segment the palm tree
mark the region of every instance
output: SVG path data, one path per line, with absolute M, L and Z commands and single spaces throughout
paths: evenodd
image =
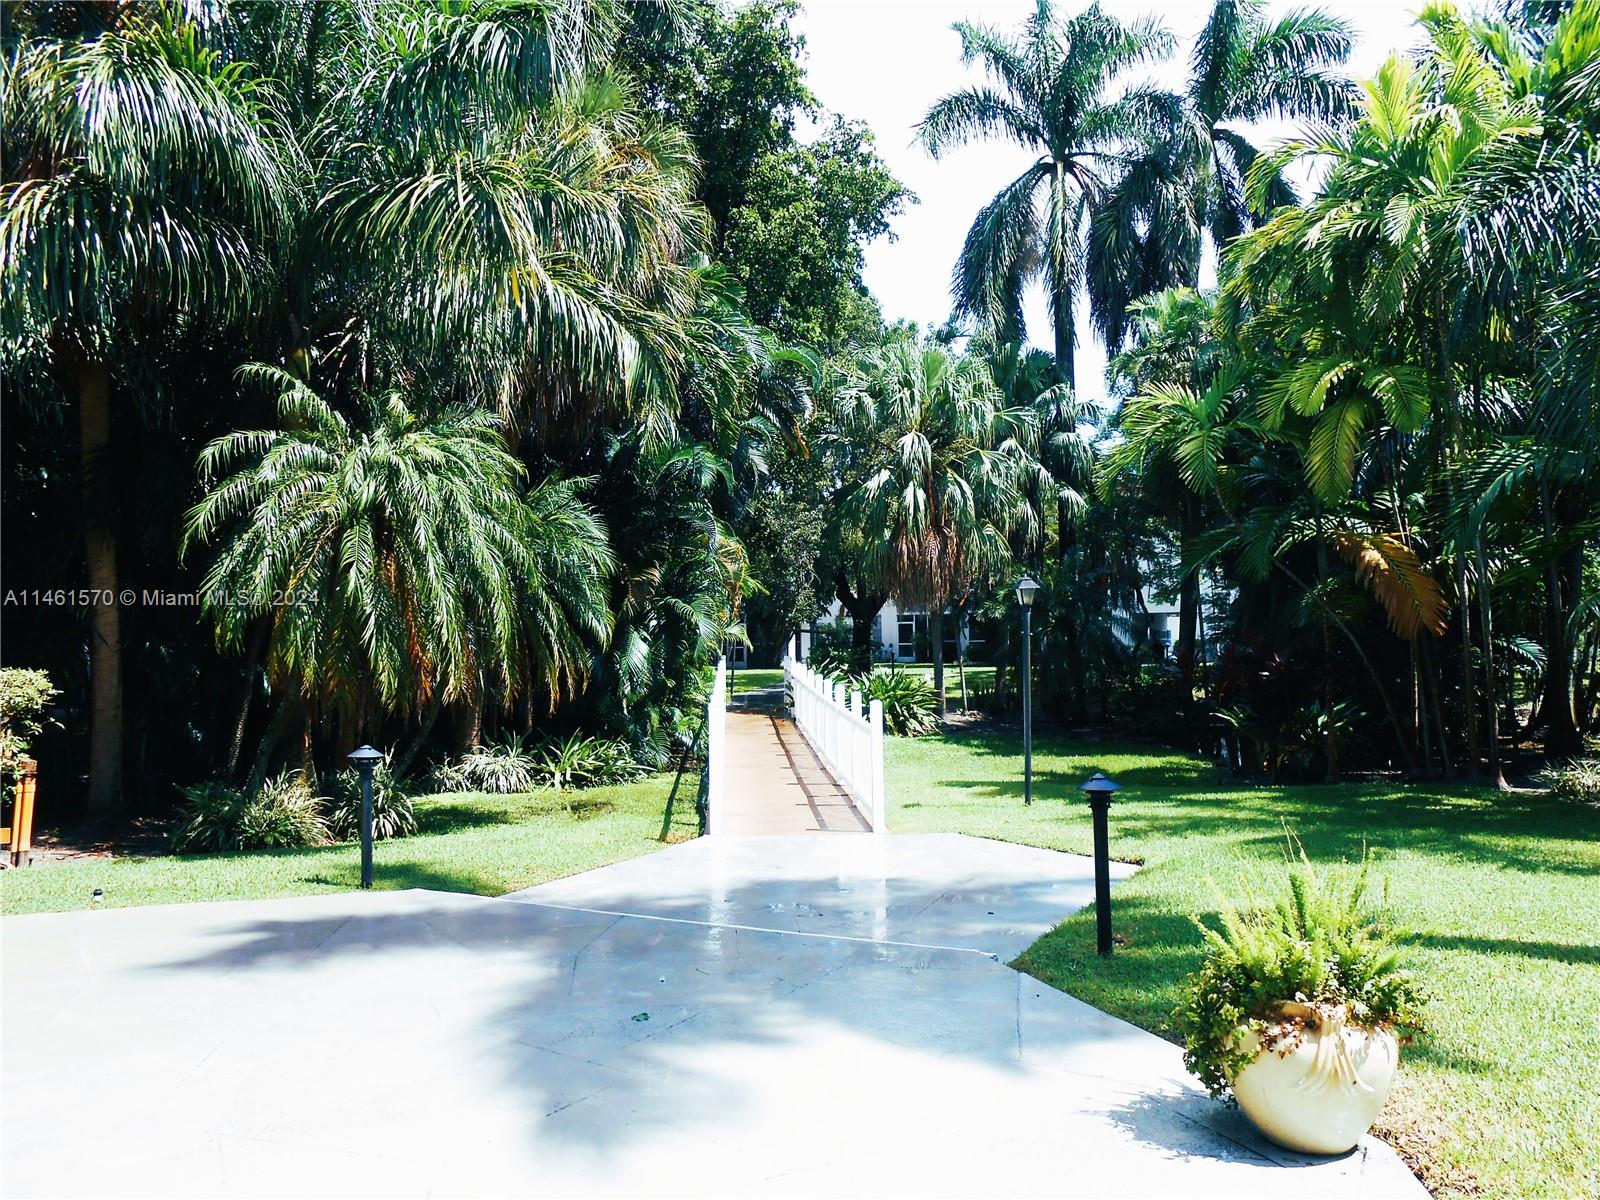
M 577 683 L 608 630 L 604 590 L 613 565 L 603 526 L 586 510 L 571 484 L 553 480 L 523 495 L 523 466 L 505 450 L 499 418 L 480 408 L 453 405 L 428 415 L 397 392 L 364 400 L 361 423 L 353 423 L 286 370 L 256 364 L 241 371 L 246 380 L 276 391 L 282 429 L 235 432 L 213 442 L 200 457 L 199 470 L 210 491 L 188 516 L 184 544 L 221 542 L 204 582 L 203 605 L 224 650 L 238 652 L 257 621 L 268 622 L 266 667 L 281 706 L 252 773 L 259 776 L 290 712 L 337 717 L 340 743 L 351 748 L 387 713 L 414 715 L 452 700 L 480 706 L 486 688 L 508 698 L 520 687 L 543 688 L 552 700 Z
M 977 138 L 1008 138 L 1039 155 L 1036 161 L 980 211 L 969 232 L 953 275 L 957 311 L 980 319 L 996 345 L 1022 339 L 1022 290 L 1031 279 L 1042 276 L 1053 323 L 1057 379 L 1072 386 L 1074 379 L 1074 307 L 1082 285 L 1083 233 L 1088 215 L 1100 202 L 1117 147 L 1136 130 L 1151 127 L 1163 96 L 1153 89 L 1135 85 L 1114 98 L 1107 93 L 1125 69 L 1170 51 L 1172 36 L 1150 19 L 1124 24 L 1094 4 L 1071 18 L 1058 17 L 1050 0 L 1042 0 L 1016 38 L 969 22 L 956 23 L 965 62 L 981 61 L 994 84 L 955 91 L 935 103 L 918 126 L 921 140 L 935 157 Z M 1089 279 L 1091 293 L 1101 281 Z
M 868 353 L 859 364 L 860 382 L 853 403 L 857 418 L 873 429 L 877 462 L 843 501 L 846 519 L 864 532 L 866 568 L 904 605 L 927 607 L 932 645 L 935 692 L 944 713 L 943 620 L 945 606 L 976 579 L 997 577 L 1012 561 L 1010 545 L 1014 534 L 1026 542 L 1036 537 L 1035 516 L 1024 495 L 1024 475 L 1034 463 L 1038 419 L 1030 408 L 1003 407 L 987 366 L 977 357 L 954 357 L 947 349 L 899 343 Z
M 1195 46 L 1185 91 L 1151 107 L 1158 119 L 1129 153 L 1094 216 L 1088 252 L 1088 273 L 1102 285 L 1094 297 L 1094 320 L 1108 346 L 1119 347 L 1128 330 L 1127 311 L 1133 300 L 1168 287 L 1198 285 L 1203 239 L 1208 235 L 1218 250 L 1261 222 L 1263 212 L 1298 201 L 1280 167 L 1262 180 L 1259 211 L 1252 212 L 1245 194 L 1245 179 L 1261 154 L 1245 133 L 1251 122 L 1270 120 L 1330 123 L 1346 117 L 1354 107 L 1355 87 L 1341 71 L 1353 42 L 1347 22 L 1315 10 L 1295 10 L 1273 21 L 1266 16 L 1264 0 L 1217 0 Z
M 4 183 L 0 187 L 0 258 L 7 337 L 44 342 L 55 375 L 77 403 L 86 579 L 91 593 L 90 661 L 89 812 L 100 819 L 119 813 L 122 805 L 122 669 L 117 542 L 111 525 L 114 500 L 101 487 L 113 441 L 113 400 L 119 367 L 138 355 L 137 340 L 164 325 L 230 321 L 250 313 L 273 278 L 275 250 L 293 215 L 300 159 L 284 133 L 269 90 L 243 64 L 229 62 L 202 42 L 195 27 L 166 4 L 81 7 L 66 24 L 110 20 L 105 28 L 52 32 L 65 18 L 20 7 L 6 16 L 24 29 L 3 67 Z
M 1364 439 L 1383 428 L 1409 438 L 1430 461 L 1451 517 L 1439 532 L 1454 581 L 1468 762 L 1477 772 L 1479 711 L 1473 665 L 1473 623 L 1491 688 L 1494 678 L 1486 557 L 1466 522 L 1459 477 L 1478 440 L 1511 417 L 1505 389 L 1480 386 L 1503 355 L 1501 330 L 1524 320 L 1519 301 L 1486 290 L 1480 264 L 1494 259 L 1492 247 L 1529 236 L 1560 247 L 1593 221 L 1592 184 L 1577 184 L 1562 219 L 1538 221 L 1536 233 L 1505 220 L 1504 194 L 1528 187 L 1515 165 L 1550 161 L 1570 172 L 1569 155 L 1544 145 L 1546 115 L 1527 81 L 1537 75 L 1527 57 L 1507 68 L 1500 56 L 1520 54 L 1500 38 L 1482 35 L 1441 4 L 1423 16 L 1432 45 L 1420 63 L 1392 57 L 1367 87 L 1360 121 L 1310 142 L 1291 143 L 1252 166 L 1247 181 L 1253 205 L 1262 209 L 1284 165 L 1312 154 L 1332 161 L 1323 194 L 1304 208 L 1283 209 L 1229 255 L 1234 277 L 1225 290 L 1229 310 L 1255 314 L 1242 327 L 1248 341 L 1289 351 L 1286 363 L 1264 398 L 1261 415 L 1269 429 L 1310 419 L 1304 458 L 1311 487 L 1329 505 L 1349 494 Z M 1547 72 L 1546 87 L 1583 76 L 1583 57 Z M 1493 699 L 1486 710 L 1490 769 L 1499 780 Z M 1491 214 L 1472 231 L 1489 192 Z M 1409 546 L 1413 533 L 1403 523 L 1394 535 Z
M 1122 439 L 1108 456 L 1100 482 L 1105 497 L 1118 486 L 1136 486 L 1174 529 L 1183 572 L 1179 592 L 1180 617 L 1175 656 L 1186 685 L 1193 682 L 1199 619 L 1200 579 L 1194 560 L 1196 538 L 1208 527 L 1217 479 L 1217 463 L 1230 421 L 1241 371 L 1227 364 L 1212 331 L 1214 302 L 1191 289 L 1178 287 L 1135 302 L 1130 311 L 1135 330 L 1133 345 L 1111 363 L 1110 373 L 1120 386 L 1134 392 L 1120 406 L 1111 423 Z

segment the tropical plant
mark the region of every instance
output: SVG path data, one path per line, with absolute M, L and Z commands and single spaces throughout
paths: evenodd
M 905 606 L 928 609 L 935 699 L 944 714 L 943 609 L 977 578 L 996 576 L 1009 568 L 1013 535 L 1025 543 L 1037 539 L 1037 516 L 1025 498 L 1026 480 L 1042 470 L 1034 457 L 1038 424 L 1032 408 L 1004 407 L 986 365 L 979 358 L 954 356 L 943 348 L 897 343 L 869 353 L 858 363 L 859 385 L 839 406 L 841 422 L 868 430 L 876 452 L 860 465 L 864 473 L 842 500 L 843 519 L 863 532 L 865 569 Z
M 1031 279 L 1042 277 L 1053 324 L 1057 380 L 1074 385 L 1074 305 L 1083 288 L 1084 230 L 1108 183 L 1118 147 L 1137 129 L 1152 126 L 1163 94 L 1143 83 L 1116 90 L 1126 70 L 1169 52 L 1173 38 L 1152 19 L 1125 24 L 1093 4 L 1069 18 L 1058 14 L 1051 0 L 1039 0 L 1035 11 L 1015 37 L 970 22 L 957 22 L 964 63 L 981 62 L 992 83 L 953 92 L 934 103 L 919 125 L 920 140 L 935 157 L 978 138 L 999 137 L 1015 142 L 1040 156 L 1024 173 L 1005 186 L 975 218 L 954 271 L 953 286 L 958 312 L 976 317 L 996 344 L 1022 340 L 1022 290 Z M 1091 297 L 1098 296 L 1108 281 L 1091 277 L 1087 282 Z
M 1600 761 L 1589 760 L 1573 760 L 1563 765 L 1552 765 L 1540 773 L 1539 780 L 1549 791 L 1551 797 L 1576 803 L 1600 805 Z
M 924 736 L 938 731 L 940 708 L 933 686 L 919 675 L 904 671 L 888 672 L 879 670 L 851 683 L 853 687 L 859 684 L 866 700 L 879 700 L 883 705 L 885 730 L 892 735 L 906 737 Z
M 417 830 L 418 824 L 408 787 L 393 777 L 387 764 L 379 763 L 373 771 L 372 788 L 372 827 L 374 840 L 386 840 L 413 835 Z M 331 782 L 326 817 L 330 833 L 336 840 L 349 841 L 360 838 L 363 809 L 363 799 L 359 772 L 351 767 L 334 774 Z
M 1350 1027 L 1415 1035 L 1422 1027 L 1423 989 L 1404 963 L 1400 935 L 1380 909 L 1367 905 L 1368 867 L 1364 857 L 1359 870 L 1314 869 L 1297 842 L 1289 865 L 1286 895 L 1242 912 L 1220 893 L 1217 928 L 1195 918 L 1206 944 L 1205 960 L 1189 979 L 1174 1020 L 1185 1046 L 1184 1062 L 1216 1098 L 1226 1096 L 1233 1078 L 1265 1048 L 1270 1051 L 1294 1041 L 1303 1022 L 1283 1012 L 1285 1003 L 1339 1013 Z
M 1107 346 L 1121 347 L 1138 298 L 1175 286 L 1198 287 L 1204 237 L 1219 250 L 1261 222 L 1263 213 L 1298 200 L 1281 166 L 1258 180 L 1262 208 L 1252 212 L 1246 197 L 1246 179 L 1261 153 L 1248 134 L 1250 124 L 1270 120 L 1330 125 L 1346 117 L 1354 107 L 1355 86 L 1340 72 L 1353 42 L 1347 22 L 1318 10 L 1300 8 L 1269 19 L 1264 0 L 1216 0 L 1195 45 L 1184 90 L 1151 102 L 1153 121 L 1138 129 L 1093 215 L 1086 271 L 1097 281 L 1092 316 Z
M 114 429 L 133 414 L 113 403 L 114 383 L 145 351 L 150 332 L 163 326 L 235 321 L 255 312 L 276 271 L 276 255 L 295 211 L 303 160 L 283 129 L 273 93 L 246 64 L 230 62 L 206 44 L 176 4 L 83 8 L 74 17 L 22 4 L 9 11 L 0 108 L 5 167 L 0 192 L 0 271 L 8 361 L 34 360 L 13 378 L 35 380 L 34 398 L 57 404 L 64 392 L 76 408 L 86 586 L 90 589 L 89 809 L 97 817 L 119 816 L 122 806 L 123 693 L 115 503 L 105 485 Z M 37 384 L 53 377 L 60 390 Z
M 1363 549 L 1396 563 L 1380 544 L 1414 557 L 1423 543 L 1397 487 L 1408 468 L 1427 470 L 1447 504 L 1433 547 L 1453 586 L 1468 762 L 1478 769 L 1480 704 L 1474 669 L 1476 641 L 1492 702 L 1481 708 L 1491 774 L 1499 779 L 1491 577 L 1479 508 L 1464 495 L 1463 478 L 1488 436 L 1522 421 L 1530 363 L 1512 349 L 1511 331 L 1538 329 L 1532 288 L 1506 290 L 1507 279 L 1570 279 L 1591 248 L 1595 213 L 1593 133 L 1570 128 L 1566 94 L 1594 86 L 1585 73 L 1600 56 L 1594 37 L 1574 31 L 1599 9 L 1568 14 L 1555 30 L 1560 52 L 1536 57 L 1503 30 L 1471 26 L 1448 5 L 1434 4 L 1422 14 L 1431 48 L 1417 61 L 1393 57 L 1366 87 L 1359 121 L 1258 159 L 1247 179 L 1252 204 L 1265 211 L 1276 174 L 1289 162 L 1314 155 L 1332 162 L 1320 196 L 1303 208 L 1285 208 L 1230 252 L 1223 307 L 1252 357 L 1280 364 L 1260 399 L 1258 419 L 1268 432 L 1298 446 L 1313 494 L 1322 505 L 1342 504 L 1357 483 L 1364 451 L 1373 457 L 1393 525 L 1373 530 Z
M 1122 402 L 1111 423 L 1121 440 L 1107 455 L 1099 483 L 1103 497 L 1118 487 L 1134 487 L 1171 523 L 1183 569 L 1179 592 L 1180 618 L 1175 655 L 1186 682 L 1193 681 L 1201 581 L 1195 566 L 1196 538 L 1215 521 L 1219 463 L 1240 386 L 1241 368 L 1229 362 L 1213 333 L 1214 301 L 1190 289 L 1182 288 L 1158 293 L 1134 304 L 1128 311 L 1134 328 L 1133 345 L 1110 364 L 1111 376 L 1134 393 Z
M 203 604 L 225 649 L 239 651 L 253 622 L 268 622 L 267 669 L 276 689 L 336 718 L 347 741 L 356 737 L 384 713 L 414 711 L 456 700 L 479 706 L 487 686 L 508 695 L 520 686 L 539 687 L 556 697 L 582 677 L 586 648 L 603 640 L 606 622 L 603 587 L 611 562 L 601 527 L 576 499 L 571 484 L 552 480 L 525 499 L 520 487 L 524 469 L 503 447 L 500 420 L 486 411 L 457 406 L 419 414 L 398 392 L 364 400 L 364 423 L 355 425 L 305 385 L 276 367 L 255 366 L 245 375 L 277 390 L 283 429 L 234 433 L 213 443 L 201 456 L 202 477 L 213 486 L 187 520 L 186 543 L 224 539 L 205 580 Z M 269 737 L 258 759 L 258 774 L 272 745 Z
M 215 779 L 183 789 L 185 800 L 172 840 L 174 853 L 186 853 L 315 847 L 329 844 L 333 839 L 323 812 L 326 801 L 296 772 L 287 772 L 252 789 L 237 788 Z
M 539 784 L 540 766 L 537 753 L 525 748 L 525 738 L 518 734 L 510 734 L 498 744 L 477 746 L 454 762 L 436 772 L 436 780 L 445 791 L 478 791 L 496 794 L 510 794 L 532 791 Z
M 646 769 L 633 760 L 628 744 L 620 740 L 587 737 L 574 733 L 563 741 L 550 741 L 536 751 L 534 756 L 534 776 L 545 785 L 559 790 L 568 787 L 579 788 L 627 782 L 639 777 Z

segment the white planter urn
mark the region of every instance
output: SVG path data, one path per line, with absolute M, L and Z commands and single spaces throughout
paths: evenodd
M 1390 1032 L 1355 1029 L 1346 1024 L 1347 1014 L 1341 1006 L 1312 1006 L 1291 1002 L 1281 1005 L 1282 1022 L 1269 1027 L 1262 1039 L 1247 1030 L 1241 1032 L 1242 1044 L 1260 1046 L 1258 1057 L 1229 1080 L 1240 1107 L 1265 1136 L 1288 1149 L 1308 1154 L 1329 1155 L 1347 1153 L 1374 1122 L 1387 1097 L 1398 1062 L 1398 1044 Z

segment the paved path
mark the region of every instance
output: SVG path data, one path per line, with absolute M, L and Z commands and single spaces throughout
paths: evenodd
M 753 836 L 829 832 L 869 833 L 869 826 L 788 717 L 781 714 L 782 688 L 770 688 L 737 696 L 726 718 L 727 767 L 723 834 Z
M 1373 1142 L 1338 1160 L 1311 1160 L 1274 1149 L 1194 1087 L 1173 1046 L 1011 970 L 1001 962 L 1092 896 L 1088 860 L 954 835 L 704 839 L 500 899 L 411 891 L 4 918 L 1 1151 L 7 1196 L 928 1196 L 1425 1197 L 1391 1152 Z

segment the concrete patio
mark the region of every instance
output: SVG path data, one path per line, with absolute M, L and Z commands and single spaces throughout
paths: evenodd
M 1187 1080 L 1176 1047 L 1010 970 L 1003 962 L 1093 894 L 1088 860 L 953 835 L 706 839 L 499 899 L 417 891 L 4 918 L 3 1165 L 6 1196 L 752 1196 L 1426 1196 L 1394 1154 L 1374 1142 L 1339 1160 L 1310 1160 L 1272 1149 Z

